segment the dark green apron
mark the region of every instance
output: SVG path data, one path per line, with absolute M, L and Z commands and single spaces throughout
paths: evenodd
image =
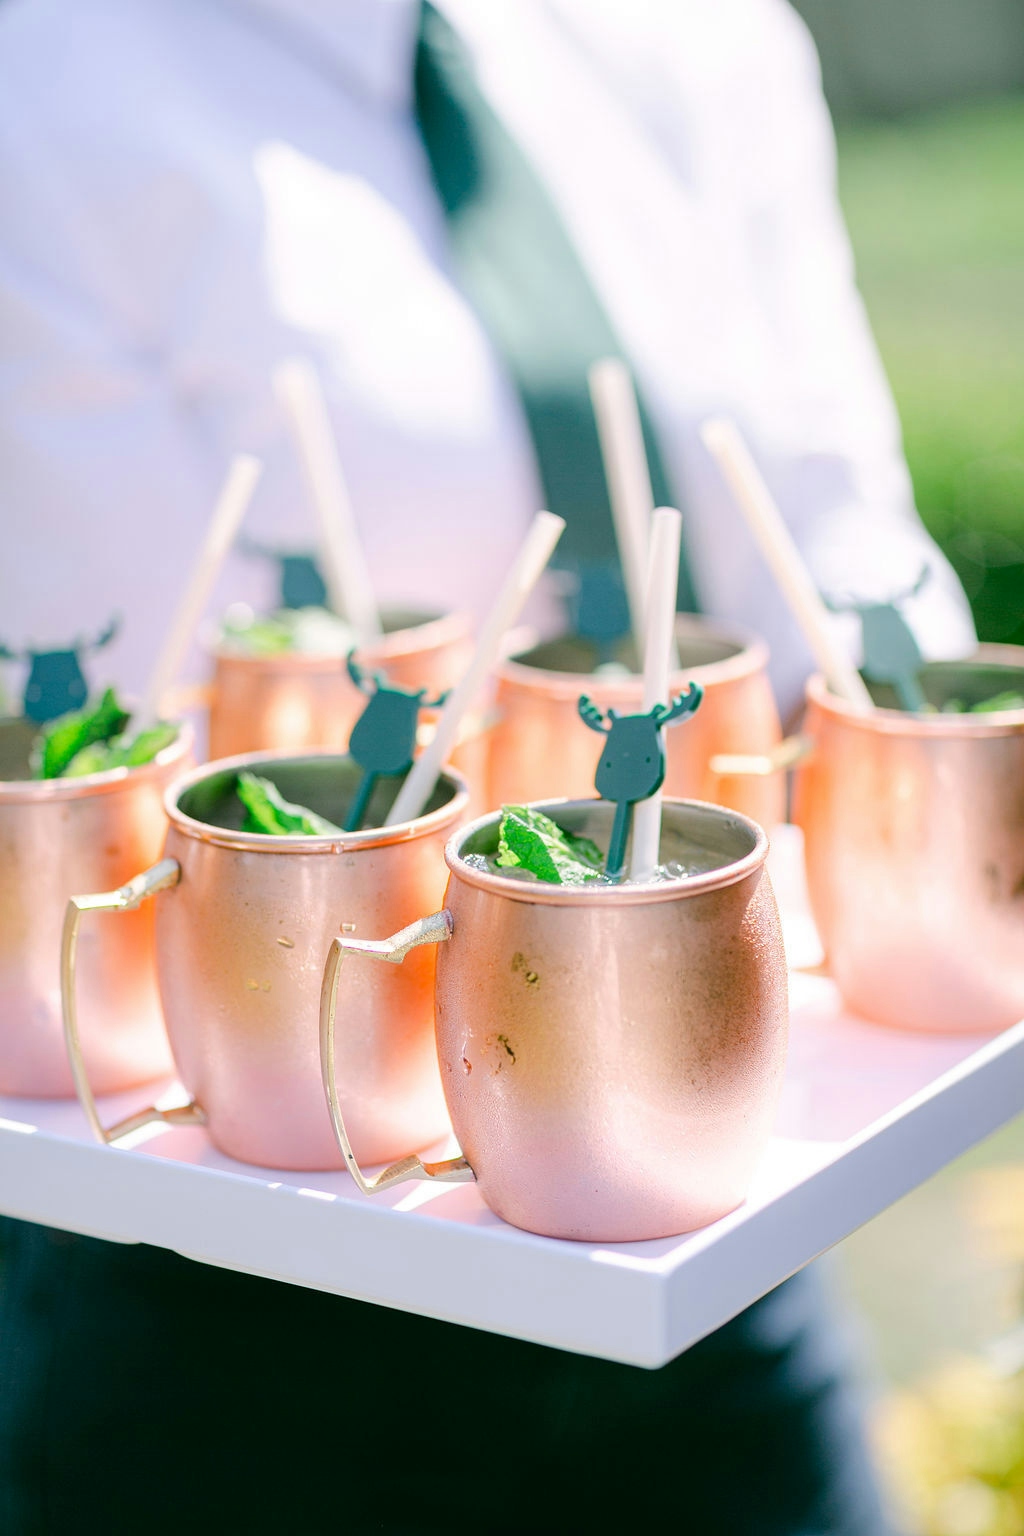
M 605 357 L 623 357 L 623 350 L 547 192 L 477 86 L 465 47 L 443 17 L 430 5 L 424 5 L 415 73 L 416 115 L 448 226 L 449 249 L 460 286 L 473 304 L 519 392 L 536 453 L 546 506 L 568 522 L 556 558 L 575 565 L 618 564 L 609 498 L 587 380 L 590 365 Z M 667 477 L 657 439 L 641 395 L 639 401 L 655 505 L 680 505 Z M 697 608 L 684 542 L 680 563 L 679 606 L 687 612 Z

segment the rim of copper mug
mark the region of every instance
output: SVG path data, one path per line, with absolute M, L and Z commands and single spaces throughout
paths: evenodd
M 769 657 L 768 644 L 759 636 L 740 627 L 723 626 L 706 620 L 701 615 L 678 614 L 676 631 L 684 638 L 688 631 L 740 647 L 734 655 L 718 660 L 675 670 L 670 677 L 670 687 L 682 686 L 693 677 L 707 686 L 740 680 L 767 669 Z M 568 672 L 534 666 L 511 656 L 497 665 L 495 674 L 499 681 L 509 681 L 524 689 L 568 697 L 577 697 L 589 684 L 607 697 L 642 693 L 643 679 L 641 673 L 633 673 L 626 677 L 596 677 L 591 673 Z
M 568 906 L 621 905 L 666 901 L 700 895 L 737 883 L 763 865 L 771 848 L 768 835 L 760 824 L 736 811 L 703 801 L 665 796 L 662 807 L 680 807 L 710 812 L 716 818 L 738 823 L 754 837 L 753 849 L 741 858 L 704 873 L 668 881 L 569 886 L 504 877 L 467 865 L 458 852 L 470 836 L 492 824 L 502 812 L 490 812 L 454 832 L 445 845 L 444 858 L 452 874 L 466 883 L 520 902 Z M 562 807 L 584 807 L 600 802 L 598 796 L 591 799 L 560 798 L 530 803 L 531 807 L 548 815 Z
M 35 803 L 73 799 L 88 795 L 97 795 L 117 792 L 129 783 L 133 786 L 161 777 L 180 759 L 190 755 L 194 742 L 194 731 L 189 721 L 180 721 L 177 738 L 147 763 L 131 767 L 123 766 L 88 775 L 38 780 L 0 780 L 0 804 Z
M 1024 708 L 989 712 L 979 716 L 963 713 L 918 715 L 894 709 L 879 707 L 868 713 L 831 692 L 821 674 L 814 674 L 806 684 L 806 698 L 828 715 L 853 728 L 870 733 L 936 740 L 1004 736 L 1024 732 Z M 1024 648 L 1001 644 L 982 644 L 971 656 L 934 663 L 967 666 L 976 663 L 995 665 L 1015 665 L 1024 672 Z
M 441 776 L 455 787 L 455 794 L 442 806 L 417 818 L 391 826 L 316 836 L 297 834 L 280 835 L 237 831 L 202 822 L 182 811 L 177 802 L 184 793 L 205 779 L 224 772 L 274 763 L 308 761 L 312 759 L 344 759 L 347 755 L 328 748 L 290 754 L 270 749 L 213 760 L 189 771 L 173 781 L 164 793 L 164 809 L 170 823 L 185 835 L 196 840 L 239 851 L 273 854 L 328 854 L 369 849 L 417 839 L 445 829 L 463 815 L 469 802 L 469 789 L 463 777 L 446 764 Z
M 473 619 L 469 610 L 459 609 L 448 613 L 426 617 L 422 622 L 389 632 L 358 650 L 360 656 L 373 663 L 385 663 L 441 648 L 471 633 Z M 235 650 L 225 643 L 215 642 L 209 649 L 217 664 L 275 672 L 335 673 L 345 668 L 345 655 L 291 650 L 261 655 Z

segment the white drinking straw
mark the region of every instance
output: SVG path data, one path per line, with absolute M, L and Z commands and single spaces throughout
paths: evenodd
M 638 662 L 642 660 L 645 631 L 645 601 L 651 518 L 654 510 L 654 499 L 637 398 L 629 370 L 619 358 L 605 358 L 592 365 L 587 376 L 596 421 Z M 674 630 L 670 666 L 679 666 Z
M 305 358 L 295 357 L 283 361 L 273 372 L 275 393 L 287 414 L 293 430 L 315 511 L 320 523 L 325 582 L 333 609 L 350 624 L 359 645 L 364 645 L 383 633 L 367 566 L 321 383 L 314 367 Z
M 644 651 L 644 671 L 643 712 L 649 712 L 658 704 L 667 705 L 669 701 L 670 652 L 674 633 L 682 520 L 681 514 L 673 509 L 659 508 L 653 513 L 647 573 Z M 649 879 L 659 864 L 662 805 L 661 789 L 634 808 L 629 879 L 634 882 Z
M 501 656 L 505 634 L 515 623 L 525 602 L 546 566 L 565 526 L 564 520 L 546 511 L 537 513 L 479 636 L 475 652 L 466 672 L 452 692 L 439 717 L 434 738 L 415 761 L 386 819 L 386 826 L 411 820 L 420 815 L 430 797 L 441 769 L 456 741 L 463 716 L 474 703 L 489 673 Z
M 703 442 L 716 461 L 756 540 L 832 691 L 853 705 L 870 712 L 875 706 L 862 679 L 835 638 L 827 610 L 777 506 L 734 422 L 726 417 L 705 421 L 700 429 Z
M 175 680 L 205 609 L 224 560 L 234 542 L 263 468 L 261 461 L 253 456 L 242 454 L 234 457 L 211 517 L 203 543 L 163 645 L 144 692 L 142 706 L 133 723 L 142 728 L 159 718 L 162 702 Z
M 637 400 L 628 368 L 617 358 L 605 358 L 591 365 L 588 383 L 596 420 L 638 661 L 643 654 L 645 589 L 651 516 L 655 507 Z

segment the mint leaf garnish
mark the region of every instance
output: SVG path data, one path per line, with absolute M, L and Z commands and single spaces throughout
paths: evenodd
M 495 863 L 500 868 L 520 867 L 549 883 L 581 884 L 598 878 L 602 874 L 604 857 L 600 849 L 590 839 L 566 832 L 541 812 L 523 806 L 505 806 L 502 811 L 499 833 L 499 848 Z
M 33 747 L 33 764 L 37 777 L 47 779 L 61 776 L 78 753 L 94 743 L 108 741 L 122 732 L 130 717 L 120 704 L 112 688 L 108 688 L 97 705 L 70 712 L 45 725 Z
M 78 751 L 63 772 L 61 777 L 74 777 L 106 771 L 121 767 L 138 767 L 151 761 L 178 738 L 178 726 L 167 722 L 158 722 L 133 736 L 124 735 L 105 742 L 95 742 Z
M 943 713 L 982 713 L 1024 709 L 1024 694 L 1009 689 L 970 706 L 965 705 L 963 701 L 958 699 L 950 699 L 943 706 Z
M 342 832 L 339 827 L 307 808 L 286 802 L 272 781 L 247 771 L 239 772 L 237 783 L 237 793 L 247 812 L 243 830 L 274 835 L 328 835 Z
M 222 628 L 222 642 L 231 652 L 256 656 L 267 656 L 295 651 L 328 655 L 345 655 L 355 642 L 351 627 L 336 615 L 322 608 L 283 609 L 268 615 L 256 616 L 243 605 L 236 605 L 225 617 Z
M 104 742 L 95 742 L 84 747 L 76 753 L 59 777 L 70 778 L 103 772 L 120 764 L 111 762 L 115 750 Z
M 1009 710 L 1018 710 L 1024 708 L 1024 695 L 1014 691 L 1005 691 L 972 706 L 970 713 L 995 712 Z
M 169 722 L 159 721 L 153 725 L 141 731 L 130 740 L 123 738 L 119 750 L 123 751 L 125 765 L 129 767 L 139 766 L 151 761 L 178 738 L 178 726 Z
M 243 625 L 234 624 L 224 621 L 224 636 L 227 641 L 239 645 L 252 655 L 265 656 L 287 652 L 293 648 L 294 641 L 293 628 L 286 623 L 272 616 L 266 616 L 254 619 Z

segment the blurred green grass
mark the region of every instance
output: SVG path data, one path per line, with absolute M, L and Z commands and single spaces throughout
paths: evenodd
M 839 135 L 840 193 L 857 259 L 859 281 L 900 411 L 919 511 L 963 579 L 982 639 L 1024 643 L 1024 97 L 1014 97 L 889 123 L 848 126 Z

